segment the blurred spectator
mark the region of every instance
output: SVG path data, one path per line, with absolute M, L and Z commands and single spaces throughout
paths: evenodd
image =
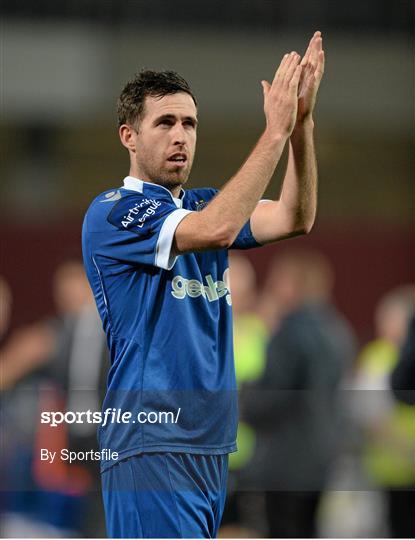
M 39 499 L 32 473 L 33 450 L 38 416 L 39 387 L 44 379 L 40 372 L 55 344 L 54 334 L 49 325 L 45 323 L 34 323 L 11 333 L 2 345 L 0 352 L 0 385 L 2 392 L 2 412 L 0 416 L 1 446 L 1 461 L 0 465 L 2 490 L 0 510 L 1 514 L 1 537 L 38 537 L 63 536 L 58 529 L 43 522 L 38 517 L 38 507 Z M 2 281 L 1 308 L 2 330 L 7 331 L 12 297 L 9 287 Z
M 377 487 L 383 490 L 388 508 L 387 516 L 389 532 L 392 537 L 415 537 L 415 522 L 413 518 L 415 503 L 415 408 L 395 401 L 390 388 L 390 376 L 398 361 L 398 355 L 406 334 L 410 317 L 415 308 L 415 286 L 404 286 L 393 290 L 383 297 L 377 307 L 375 315 L 376 339 L 364 347 L 359 358 L 356 386 L 361 392 L 360 407 L 358 414 L 364 429 L 363 458 L 363 468 L 369 480 Z
M 75 259 L 70 259 L 63 262 L 56 268 L 52 282 L 54 302 L 57 309 L 58 313 L 64 316 L 70 315 L 75 316 L 83 310 L 85 306 L 93 304 L 93 297 L 87 280 L 85 274 L 82 261 Z
M 105 339 L 81 260 L 67 260 L 58 267 L 53 278 L 53 294 L 59 316 L 29 326 L 12 333 L 1 352 L 2 387 L 9 389 L 5 401 L 5 426 L 8 439 L 6 461 L 6 483 L 10 491 L 6 507 L 9 513 L 5 525 L 6 536 L 19 536 L 24 530 L 33 530 L 33 535 L 56 536 L 79 534 L 86 537 L 101 537 L 105 532 L 99 485 L 99 462 L 87 461 L 69 466 L 62 462 L 53 466 L 40 461 L 40 448 L 66 448 L 77 451 L 97 450 L 96 424 L 73 424 L 54 429 L 39 423 L 42 410 L 100 410 L 108 365 Z
M 395 396 L 398 400 L 411 405 L 415 405 L 415 314 L 410 321 L 408 333 L 399 356 L 399 360 L 394 369 L 391 376 L 391 386 Z
M 231 253 L 230 258 L 230 274 L 232 297 L 232 306 L 234 321 L 233 325 L 235 356 L 235 371 L 238 385 L 257 379 L 263 372 L 265 364 L 265 347 L 268 334 L 264 323 L 257 313 L 258 301 L 258 295 L 255 272 L 248 258 L 242 255 Z
M 58 266 L 53 278 L 53 292 L 55 304 L 58 312 L 58 317 L 27 325 L 13 332 L 1 350 L 1 371 L 2 375 L 0 383 L 2 391 L 12 387 L 26 376 L 48 364 L 52 374 L 61 378 L 59 371 L 65 369 L 62 365 L 67 363 L 67 359 L 63 359 L 62 348 L 67 345 L 67 334 L 72 332 L 74 323 L 78 317 L 82 318 L 82 314 L 85 309 L 92 312 L 93 298 L 81 262 L 76 260 L 69 260 Z
M 268 334 L 265 324 L 256 311 L 258 304 L 258 295 L 256 279 L 254 268 L 246 256 L 235 253 L 230 253 L 230 279 L 232 299 L 235 367 L 237 384 L 240 391 L 245 382 L 256 380 L 263 372 L 265 361 L 265 351 Z M 229 455 L 229 466 L 228 493 L 220 533 L 220 537 L 255 537 L 262 536 L 263 520 L 260 509 L 262 501 L 258 499 L 257 494 L 247 492 L 241 475 L 253 456 L 255 441 L 255 433 L 253 429 L 248 423 L 241 419 L 238 425 L 237 443 L 238 451 Z
M 82 262 L 76 259 L 64 261 L 57 269 L 53 278 L 53 293 L 59 316 L 55 321 L 55 330 L 57 338 L 57 346 L 49 361 L 50 366 L 49 373 L 55 389 L 63 401 L 62 408 L 72 411 L 100 410 L 106 387 L 106 380 L 109 364 L 105 337 L 89 284 L 87 280 Z M 68 468 L 66 480 L 68 487 L 83 496 L 82 505 L 78 513 L 79 519 L 78 532 L 85 537 L 100 537 L 105 535 L 105 528 L 100 489 L 99 461 L 88 460 Z M 75 452 L 98 450 L 96 431 L 98 425 L 89 423 L 74 423 L 66 426 L 66 447 Z M 45 429 L 39 432 L 45 437 L 46 446 L 52 430 Z M 54 392 L 47 390 L 42 397 L 48 401 L 53 396 Z
M 41 321 L 13 331 L 5 343 L 0 352 L 0 367 L 1 371 L 0 386 L 0 390 L 4 391 L 13 388 L 16 384 L 24 381 L 26 376 L 45 368 L 56 345 L 55 336 L 53 329 L 48 321 Z
M 67 409 L 73 411 L 100 410 L 102 399 L 105 393 L 107 371 L 109 366 L 104 334 L 89 284 L 87 280 L 82 262 L 78 260 L 67 260 L 57 268 L 53 280 L 54 299 L 60 316 L 54 322 L 58 342 L 58 346 L 50 359 L 50 374 L 67 396 Z M 87 444 L 95 444 L 96 436 L 96 424 L 70 424 L 70 433 L 81 437 L 92 438 Z
M 322 254 L 312 251 L 300 251 L 278 257 L 272 264 L 265 291 L 270 316 L 277 325 L 268 347 L 265 371 L 258 381 L 243 393 L 243 417 L 255 427 L 258 439 L 255 456 L 248 470 L 248 477 L 252 487 L 266 492 L 266 512 L 270 537 L 313 537 L 316 533 L 316 514 L 321 494 L 337 450 L 339 433 L 338 386 L 346 369 L 351 365 L 355 352 L 354 336 L 348 324 L 332 305 L 330 300 L 333 278 L 331 266 Z M 271 310 L 271 298 L 275 306 Z

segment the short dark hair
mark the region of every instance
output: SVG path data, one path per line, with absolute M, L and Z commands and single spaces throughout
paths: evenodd
M 173 71 L 162 71 L 142 70 L 129 81 L 125 85 L 117 101 L 117 108 L 118 126 L 127 123 L 133 125 L 143 115 L 146 96 L 161 97 L 179 92 L 184 92 L 190 95 L 197 106 L 196 100 L 186 80 Z

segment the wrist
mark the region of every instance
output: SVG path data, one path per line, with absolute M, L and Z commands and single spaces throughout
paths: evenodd
M 264 131 L 260 138 L 261 141 L 271 147 L 277 147 L 281 145 L 284 146 L 289 137 L 289 134 L 278 133 L 271 130 L 267 127 Z
M 312 114 L 310 114 L 301 118 L 297 118 L 294 128 L 293 133 L 294 131 L 307 130 L 311 130 L 311 132 L 314 128 L 314 120 Z

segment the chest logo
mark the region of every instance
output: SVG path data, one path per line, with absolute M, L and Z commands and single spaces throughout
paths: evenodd
M 191 298 L 196 298 L 201 296 L 210 302 L 216 301 L 225 296 L 226 301 L 228 305 L 232 305 L 229 280 L 229 269 L 225 269 L 222 280 L 214 281 L 214 280 L 211 274 L 205 276 L 206 285 L 195 279 L 187 279 L 180 275 L 174 277 L 172 281 L 172 289 L 171 293 L 173 297 L 181 300 L 188 296 Z

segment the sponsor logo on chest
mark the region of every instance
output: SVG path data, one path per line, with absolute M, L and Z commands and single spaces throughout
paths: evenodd
M 205 284 L 195 279 L 187 279 L 180 275 L 174 277 L 172 281 L 172 289 L 171 293 L 173 297 L 182 300 L 187 296 L 191 298 L 196 298 L 201 296 L 210 302 L 216 301 L 224 296 L 228 305 L 232 304 L 229 281 L 229 269 L 225 269 L 222 280 L 215 281 L 211 274 L 205 275 Z

